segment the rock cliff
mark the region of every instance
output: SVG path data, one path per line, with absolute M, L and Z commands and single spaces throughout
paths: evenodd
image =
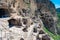
M 3 31 L 4 33 L 2 37 L 0 38 L 4 40 L 4 39 L 9 40 L 52 40 L 52 39 L 48 34 L 44 32 L 43 27 L 45 27 L 51 32 L 55 34 L 57 34 L 56 26 L 57 27 L 56 25 L 57 21 L 57 17 L 54 4 L 49 0 L 0 0 L 0 22 L 1 20 L 0 24 L 1 28 L 0 27 L 1 31 L 1 36 Z

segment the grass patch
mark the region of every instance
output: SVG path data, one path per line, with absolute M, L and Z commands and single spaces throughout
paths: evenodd
M 56 35 L 50 32 L 44 27 L 43 29 L 44 29 L 47 34 L 51 37 L 52 37 L 52 39 L 56 40 L 60 40 L 60 36 L 58 35 Z

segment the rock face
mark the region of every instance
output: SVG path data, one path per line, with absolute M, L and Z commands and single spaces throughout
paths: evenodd
M 35 22 L 33 22 L 31 18 L 27 17 L 16 16 L 16 18 L 14 17 L 15 18 L 11 18 L 7 19 L 9 18 L 3 18 L 5 19 L 1 18 L 0 21 L 0 25 L 1 23 L 0 28 L 0 33 L 1 31 L 0 35 L 0 39 L 3 40 L 51 40 L 50 36 L 44 32 L 43 27 L 42 21 L 39 22 L 41 23 Z M 46 38 L 42 37 L 44 36 L 48 38 Z M 48 36 L 45 36 L 46 35 Z
M 56 33 L 57 32 L 56 29 L 57 17 L 54 4 L 49 0 L 44 0 L 46 1 L 42 0 L 36 0 L 37 4 L 37 8 L 39 9 L 37 9 L 40 13 L 41 18 L 40 16 L 41 20 L 42 18 L 43 23 L 47 29 L 53 33 Z
M 4 32 L 4 33 L 3 37 L 1 36 L 0 38 L 2 39 L 3 38 L 3 40 L 5 39 L 8 40 L 51 40 L 51 37 L 47 34 L 46 34 L 43 29 L 44 25 L 50 32 L 57 34 L 56 25 L 57 19 L 55 18 L 57 18 L 55 10 L 55 7 L 53 3 L 49 0 L 0 0 L 0 19 L 1 23 L 0 21 L 1 25 L 0 24 L 1 28 L 1 32 L 5 31 Z M 3 29 L 5 30 L 2 30 Z

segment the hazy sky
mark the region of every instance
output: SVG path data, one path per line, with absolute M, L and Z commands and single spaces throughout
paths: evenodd
M 56 8 L 60 8 L 60 0 L 50 0 L 55 4 Z

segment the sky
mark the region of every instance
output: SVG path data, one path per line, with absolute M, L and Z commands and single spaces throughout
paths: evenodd
M 56 8 L 60 8 L 60 0 L 51 0 L 55 5 Z

